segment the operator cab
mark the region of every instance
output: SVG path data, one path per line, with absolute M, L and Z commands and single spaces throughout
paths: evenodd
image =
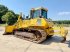
M 31 9 L 30 14 L 30 18 L 46 18 L 47 20 L 47 12 L 48 10 L 42 7 L 38 8 L 33 9 L 35 8 L 33 8 Z

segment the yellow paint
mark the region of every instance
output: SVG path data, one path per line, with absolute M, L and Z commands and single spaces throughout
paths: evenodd
M 6 26 L 5 28 L 5 32 L 9 33 L 13 32 L 14 28 L 14 26 L 12 25 L 10 26 Z
M 66 37 L 67 33 L 68 35 L 68 30 L 63 27 L 59 27 L 55 26 L 53 28 L 56 32 L 53 33 L 56 35 L 57 35 L 57 34 L 63 37 Z
M 11 25 L 6 26 L 5 31 L 6 32 L 11 32 L 12 34 L 13 30 L 23 28 L 23 29 L 26 28 L 33 28 L 40 29 L 44 30 L 47 34 L 48 35 L 52 35 L 56 34 L 54 35 L 60 34 L 60 36 L 65 37 L 66 37 L 66 36 L 68 32 L 68 30 L 67 30 L 63 27 L 54 27 L 56 26 L 53 27 L 54 24 L 50 22 L 47 22 L 49 21 L 44 18 L 38 18 L 40 17 L 36 18 L 35 18 L 27 20 L 22 20 L 20 16 L 19 15 L 17 22 L 13 25 L 9 26 Z M 43 9 L 43 8 L 42 7 L 42 9 Z M 56 32 L 55 33 L 55 31 L 56 31 Z

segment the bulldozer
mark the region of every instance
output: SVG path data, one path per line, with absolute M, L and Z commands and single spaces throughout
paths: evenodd
M 54 23 L 49 20 L 48 21 L 47 14 L 48 9 L 46 8 L 40 7 L 38 8 L 33 8 L 30 10 L 30 14 L 29 17 L 25 17 L 27 18 L 23 20 L 21 16 L 23 15 L 19 15 L 17 22 L 13 25 L 7 25 L 5 28 L 5 33 L 2 35 L 13 34 L 15 36 L 23 39 L 26 40 L 36 43 L 40 43 L 47 39 L 48 38 L 52 37 L 54 35 L 59 35 L 64 39 L 60 42 L 62 42 L 66 41 L 66 36 L 68 32 L 68 30 L 61 26 L 62 27 L 58 27 L 54 26 Z

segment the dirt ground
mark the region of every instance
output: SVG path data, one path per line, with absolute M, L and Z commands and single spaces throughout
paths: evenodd
M 67 41 L 64 43 L 59 42 L 63 39 L 62 38 L 57 36 L 53 36 L 52 38 L 47 40 L 41 44 L 37 44 L 24 40 L 21 39 L 13 36 L 14 35 L 1 35 L 3 34 L 5 29 L 3 28 L 5 27 L 0 27 L 0 52 L 70 52 L 70 27 L 67 27 L 67 28 L 69 32 L 67 36 Z

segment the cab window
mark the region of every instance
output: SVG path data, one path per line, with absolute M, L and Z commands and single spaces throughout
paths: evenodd
M 34 15 L 33 13 L 34 18 L 41 16 L 40 15 L 40 10 L 38 10 L 34 11 Z
M 47 19 L 47 11 L 46 11 L 42 9 L 42 13 L 41 13 L 43 17 Z

